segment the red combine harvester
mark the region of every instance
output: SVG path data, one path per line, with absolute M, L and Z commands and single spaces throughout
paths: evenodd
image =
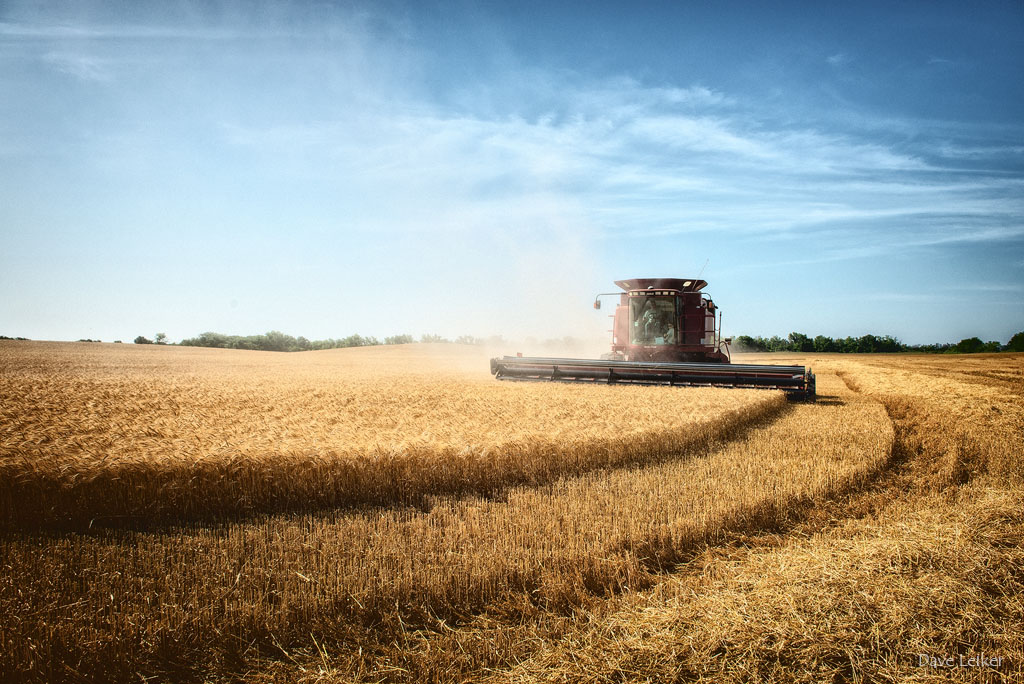
M 648 278 L 615 281 L 624 292 L 598 294 L 594 304 L 595 309 L 601 309 L 601 296 L 619 296 L 619 302 L 615 310 L 611 353 L 598 360 L 509 356 L 490 359 L 491 372 L 500 380 L 577 382 L 682 386 L 704 386 L 773 389 L 785 390 L 791 397 L 812 400 L 815 396 L 815 377 L 810 368 L 795 366 L 732 364 L 728 346 L 731 338 L 720 338 L 721 315 L 713 301 L 701 291 L 708 283 L 699 279 Z

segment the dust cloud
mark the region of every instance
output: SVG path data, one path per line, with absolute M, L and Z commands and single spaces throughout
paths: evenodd
M 528 215 L 507 219 L 506 230 L 484 231 L 435 236 L 428 253 L 433 267 L 417 274 L 421 279 L 414 291 L 435 293 L 431 296 L 419 296 L 405 311 L 408 315 L 394 324 L 410 326 L 418 340 L 422 333 L 436 334 L 453 341 L 469 335 L 492 355 L 521 353 L 525 355 L 594 358 L 610 350 L 612 308 L 593 309 L 595 294 L 616 289 L 609 277 L 601 272 L 593 237 L 594 229 L 558 205 L 534 207 Z

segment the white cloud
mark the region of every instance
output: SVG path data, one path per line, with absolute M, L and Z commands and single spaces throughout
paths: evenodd
M 458 114 L 419 101 L 359 108 L 344 120 L 262 128 L 232 124 L 223 128 L 228 142 L 263 151 L 282 169 L 282 160 L 298 155 L 298 168 L 308 170 L 312 158 L 327 160 L 314 165 L 365 195 L 389 195 L 394 200 L 376 208 L 397 225 L 424 231 L 442 223 L 447 229 L 472 229 L 514 216 L 512 226 L 542 219 L 529 208 L 538 201 L 571 208 L 579 223 L 609 235 L 653 236 L 716 230 L 786 236 L 812 230 L 821 239 L 831 227 L 884 234 L 896 224 L 902 240 L 873 240 L 889 251 L 963 242 L 999 241 L 1018 238 L 1021 231 L 1003 224 L 1024 212 L 1020 179 L 949 171 L 868 138 L 789 125 L 783 128 L 756 116 L 725 95 L 698 86 L 689 89 L 649 87 L 629 78 L 589 84 L 571 80 L 557 88 L 551 80 L 542 84 L 551 112 L 531 119 L 509 112 L 499 115 L 471 112 L 472 94 L 461 99 Z M 836 248 L 820 258 L 837 259 L 877 253 L 877 249 Z
M 0 36 L 23 38 L 74 39 L 193 39 L 211 40 L 239 38 L 249 34 L 233 30 L 214 29 L 199 27 L 185 28 L 181 27 L 141 25 L 108 25 L 102 26 L 74 24 L 47 24 L 0 22 Z
M 784 237 L 813 233 L 822 239 L 856 225 L 861 232 L 884 231 L 883 222 L 915 222 L 912 237 L 888 249 L 907 249 L 965 241 L 1007 240 L 1020 234 L 1003 225 L 1024 213 L 1021 180 L 938 167 L 934 154 L 937 149 L 945 159 L 984 160 L 995 154 L 1020 154 L 1020 146 L 991 148 L 933 134 L 938 127 L 947 133 L 955 129 L 911 121 L 887 122 L 841 112 L 848 120 L 800 121 L 799 112 L 787 108 L 785 121 L 741 97 L 699 84 L 645 83 L 628 76 L 590 80 L 578 74 L 514 69 L 496 79 L 469 82 L 460 91 L 439 96 L 419 86 L 421 56 L 405 44 L 389 43 L 355 20 L 333 27 L 330 58 L 314 51 L 289 59 L 288 73 L 311 73 L 327 66 L 331 106 L 286 101 L 273 113 L 232 103 L 219 109 L 223 149 L 208 151 L 232 156 L 242 148 L 254 172 L 334 187 L 351 223 L 411 232 L 472 231 L 501 221 L 519 231 L 543 222 L 542 206 L 592 234 L 646 236 L 718 231 Z M 81 27 L 0 23 L 0 35 L 60 38 L 231 38 L 237 31 L 137 26 Z M 87 41 L 66 41 L 72 48 L 46 53 L 43 58 L 52 69 L 88 82 L 113 82 L 115 61 L 82 50 Z M 950 231 L 947 216 L 999 216 L 999 222 Z M 878 131 L 915 132 L 917 148 L 890 146 Z M 846 258 L 861 252 L 841 245 L 821 252 L 827 258 Z M 258 66 L 272 80 L 279 75 L 272 57 Z M 849 54 L 838 52 L 827 58 L 836 67 L 853 61 Z M 107 154 L 137 148 L 125 138 Z M 246 50 L 232 46 L 232 58 L 245 63 Z M 178 52 L 187 69 L 203 68 Z M 217 105 L 220 93 L 208 93 Z
M 700 117 L 689 117 L 653 114 L 640 116 L 630 123 L 629 128 L 641 143 L 651 143 L 699 152 L 707 152 L 720 153 L 742 158 L 768 159 L 774 156 L 774 150 L 764 145 L 762 141 L 730 131 L 729 121 Z
M 897 292 L 865 293 L 858 294 L 856 298 L 862 300 L 886 302 L 916 302 L 920 303 L 944 301 L 960 301 L 966 299 L 964 296 L 958 296 L 957 292 L 945 292 L 919 293 Z
M 954 159 L 982 160 L 1000 156 L 1019 156 L 1024 155 L 1024 145 L 1014 144 L 992 145 L 985 146 L 956 144 L 949 142 L 943 142 L 935 145 L 935 152 L 945 158 Z
M 958 287 L 965 290 L 985 292 L 1024 292 L 1024 285 L 1017 283 L 980 283 L 976 284 L 966 284 Z
M 108 61 L 87 55 L 67 53 L 50 52 L 43 55 L 43 61 L 56 70 L 84 81 L 99 82 L 106 82 L 112 79 Z
M 224 260 L 274 270 L 286 244 L 306 247 L 292 265 L 319 276 L 325 293 L 342 277 L 377 278 L 388 264 L 407 287 L 440 282 L 439 293 L 482 281 L 496 288 L 411 306 L 425 321 L 442 320 L 433 309 L 447 305 L 450 320 L 488 319 L 449 332 L 492 333 L 563 321 L 559 334 L 585 330 L 586 321 L 564 321 L 578 294 L 586 312 L 593 272 L 626 262 L 652 273 L 699 266 L 709 254 L 742 277 L 746 269 L 847 261 L 817 269 L 780 269 L 778 274 L 896 270 L 928 262 L 928 254 L 988 243 L 1017 248 L 1024 236 L 1024 182 L 1018 173 L 1022 126 L 879 117 L 850 103 L 817 110 L 812 87 L 798 98 L 756 100 L 697 81 L 646 82 L 629 75 L 603 78 L 526 66 L 509 47 L 434 50 L 415 25 L 404 35 L 357 11 L 296 12 L 293 4 L 268 20 L 232 3 L 224 17 L 205 23 L 200 6 L 186 8 L 191 26 L 174 25 L 178 9 L 156 10 L 150 26 L 62 25 L 52 12 L 36 23 L 0 23 L 7 72 L 35 91 L 31 101 L 50 105 L 36 121 L 1 122 L 0 153 L 11 157 L 13 144 L 64 174 L 95 182 L 47 187 L 70 192 L 67 206 L 93 208 L 93 226 L 159 224 L 167 234 L 253 234 L 247 258 L 226 247 Z M 825 70 L 867 66 L 835 49 L 816 58 Z M 556 276 L 560 300 L 542 317 L 536 308 Z M 104 88 L 66 88 L 61 74 Z M 480 55 L 482 65 L 447 62 L 470 52 Z M 231 40 L 253 36 L 288 36 L 291 29 L 299 40 Z M 30 59 L 46 65 L 49 73 L 23 69 Z M 536 297 L 515 309 L 518 289 Z M 993 288 L 1013 275 L 989 273 Z M 86 196 L 92 188 L 112 189 L 97 200 Z M 282 33 L 259 33 L 272 25 Z M 908 289 L 926 289 L 918 279 Z

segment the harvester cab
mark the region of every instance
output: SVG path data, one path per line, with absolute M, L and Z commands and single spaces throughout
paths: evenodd
M 721 315 L 712 299 L 701 291 L 708 283 L 698 279 L 657 278 L 615 281 L 624 292 L 598 294 L 595 300 L 595 309 L 601 309 L 601 296 L 619 296 L 619 301 L 613 314 L 612 351 L 604 356 L 604 360 L 730 363 L 729 347 L 720 336 Z
M 601 309 L 601 296 L 615 296 L 619 298 L 613 315 L 611 351 L 598 360 L 509 356 L 490 359 L 491 373 L 502 380 L 580 382 L 619 384 L 734 387 L 784 390 L 791 397 L 813 400 L 815 396 L 815 378 L 810 368 L 799 366 L 732 364 L 728 344 L 731 338 L 721 338 L 721 312 L 710 297 L 702 292 L 708 282 L 698 279 L 664 278 L 642 278 L 616 281 L 622 292 L 597 294 L 593 308 Z

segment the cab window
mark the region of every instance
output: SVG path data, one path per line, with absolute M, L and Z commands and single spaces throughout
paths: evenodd
M 630 343 L 640 345 L 670 345 L 675 344 L 678 337 L 676 309 L 676 298 L 671 296 L 649 297 L 630 297 Z

